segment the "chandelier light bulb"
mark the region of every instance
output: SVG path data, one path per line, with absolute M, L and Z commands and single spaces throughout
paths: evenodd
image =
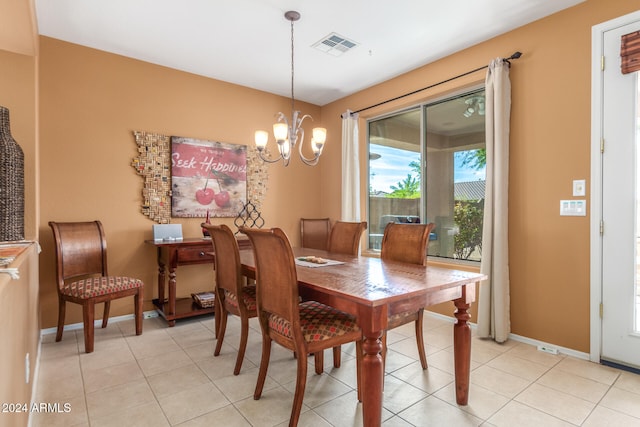
M 290 150 L 291 146 L 289 140 L 285 138 L 285 139 L 278 141 L 282 141 L 282 143 L 278 142 L 278 148 L 281 155 L 284 159 L 289 159 L 290 155 Z
M 255 141 L 256 147 L 260 152 L 264 150 L 267 144 L 269 136 L 267 131 L 261 130 L 259 130 L 255 132 Z
M 288 139 L 288 131 L 289 133 L 288 126 L 284 123 L 275 123 L 273 126 L 273 131 L 276 141 L 279 141 Z
M 320 144 L 324 144 L 326 140 L 326 128 L 322 128 L 318 127 L 312 130 L 313 139 L 318 143 Z

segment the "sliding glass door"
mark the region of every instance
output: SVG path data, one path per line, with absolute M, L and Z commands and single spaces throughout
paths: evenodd
M 403 223 L 434 222 L 437 226 L 430 237 L 429 255 L 446 258 L 479 261 L 481 256 L 482 219 L 484 195 L 485 171 L 484 90 L 479 90 L 399 112 L 370 121 L 368 125 L 369 159 L 369 250 L 379 250 L 384 227 L 390 221 Z

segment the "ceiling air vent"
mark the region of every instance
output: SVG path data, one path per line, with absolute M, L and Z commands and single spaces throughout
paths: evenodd
M 331 33 L 311 46 L 317 49 L 333 56 L 340 56 L 346 52 L 357 46 L 357 43 L 351 40 L 345 38 L 335 33 Z

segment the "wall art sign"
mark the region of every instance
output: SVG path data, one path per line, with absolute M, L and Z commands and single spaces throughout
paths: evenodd
M 172 202 L 171 217 L 206 217 L 208 210 L 211 217 L 234 217 L 240 212 L 247 200 L 247 146 L 175 136 L 171 136 L 171 150 Z

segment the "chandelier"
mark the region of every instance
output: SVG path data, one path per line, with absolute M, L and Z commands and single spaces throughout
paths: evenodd
M 467 107 L 463 113 L 463 116 L 467 118 L 471 117 L 475 113 L 481 116 L 485 116 L 485 100 L 483 96 L 473 96 L 465 99 L 465 104 Z
M 291 104 L 292 116 L 289 120 L 281 111 L 276 114 L 276 122 L 273 126 L 273 132 L 279 154 L 278 158 L 270 158 L 265 151 L 269 138 L 268 132 L 263 130 L 259 130 L 255 132 L 255 142 L 260 158 L 266 162 L 273 163 L 283 159 L 284 166 L 288 166 L 290 158 L 292 152 L 298 143 L 299 155 L 302 161 L 307 165 L 316 165 L 322 152 L 326 139 L 326 128 L 314 128 L 312 132 L 311 147 L 314 157 L 310 159 L 303 155 L 302 148 L 304 137 L 304 131 L 302 124 L 306 118 L 313 119 L 309 114 L 302 115 L 295 107 L 294 86 L 294 22 L 300 19 L 300 14 L 296 11 L 289 11 L 284 14 L 286 19 L 290 21 L 291 25 Z

